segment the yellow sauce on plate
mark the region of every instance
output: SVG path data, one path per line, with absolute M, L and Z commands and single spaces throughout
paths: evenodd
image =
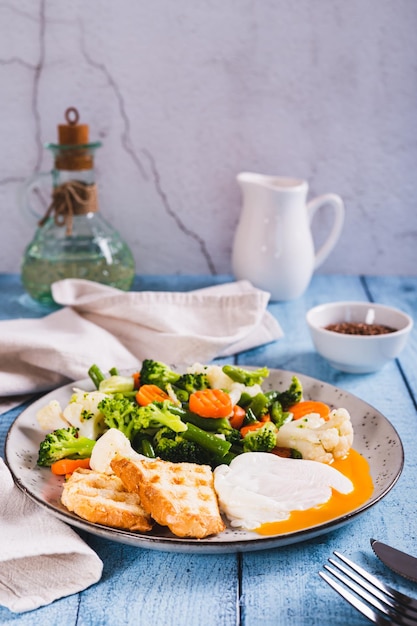
M 315 526 L 336 518 L 354 510 L 367 501 L 372 495 L 374 487 L 370 473 L 369 465 L 365 458 L 352 448 L 346 458 L 336 460 L 332 463 L 332 467 L 338 470 L 353 482 L 354 488 L 352 492 L 344 495 L 332 489 L 332 497 L 323 505 L 302 511 L 292 511 L 288 520 L 266 523 L 255 530 L 258 534 L 267 536 L 293 532 Z

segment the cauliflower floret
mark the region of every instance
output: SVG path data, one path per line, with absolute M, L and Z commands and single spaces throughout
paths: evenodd
M 327 421 L 318 414 L 311 414 L 302 418 L 288 422 L 279 429 L 277 436 L 277 446 L 296 449 L 301 453 L 303 459 L 313 460 L 330 464 L 334 459 L 346 457 L 353 443 L 353 429 L 348 411 L 342 408 L 332 410 Z
M 73 426 L 78 429 L 80 436 L 84 436 L 91 439 L 97 439 L 107 428 L 104 421 L 104 416 L 98 408 L 99 402 L 108 396 L 100 391 L 87 392 L 76 389 L 69 403 L 63 412 L 64 418 Z
M 201 373 L 206 374 L 210 387 L 215 388 L 219 388 L 226 389 L 228 385 L 232 382 L 229 376 L 226 375 L 222 370 L 221 366 L 215 365 L 203 365 L 199 363 L 194 363 L 193 365 L 187 368 L 187 373 Z
M 247 386 L 242 383 L 232 381 L 226 389 L 232 395 L 238 396 L 236 402 L 240 399 L 240 396 L 244 393 L 252 397 L 256 396 L 259 393 L 264 393 L 263 389 L 259 384 L 255 384 L 250 386 Z
M 130 443 L 129 439 L 119 430 L 111 428 L 99 438 L 93 449 L 90 461 L 90 466 L 93 470 L 107 474 L 114 474 L 113 470 L 110 463 L 117 454 L 135 460 L 148 458 L 135 452 Z
M 344 458 L 348 453 L 353 443 L 354 432 L 349 413 L 346 409 L 341 408 L 331 411 L 329 420 L 327 422 L 328 429 L 333 428 L 338 429 L 339 439 L 336 445 L 333 449 L 333 455 L 335 459 L 340 458 Z
M 63 415 L 60 403 L 56 400 L 53 400 L 39 410 L 36 414 L 37 421 L 41 429 L 46 432 L 50 432 L 62 428 L 68 428 L 70 425 Z
M 229 392 L 232 398 L 232 403 L 236 404 L 241 397 L 242 393 L 246 393 L 252 397 L 260 393 L 264 392 L 259 384 L 249 386 L 233 381 L 228 375 L 224 373 L 221 366 L 215 365 L 203 365 L 199 363 L 196 363 L 186 369 L 188 373 L 202 373 L 206 374 L 211 388 L 216 389 L 222 389 Z

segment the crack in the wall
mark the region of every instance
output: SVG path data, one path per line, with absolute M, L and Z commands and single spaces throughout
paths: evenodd
M 86 48 L 83 25 L 80 21 L 81 41 L 81 52 L 85 60 L 89 65 L 102 73 L 105 77 L 117 100 L 124 127 L 121 139 L 123 147 L 132 159 L 145 181 L 150 179 L 143 164 L 136 151 L 134 150 L 130 136 L 130 121 L 126 109 L 125 102 L 120 89 L 106 65 L 95 60 L 91 57 Z M 159 197 L 167 213 L 175 222 L 181 232 L 196 241 L 206 262 L 211 274 L 215 276 L 216 272 L 214 263 L 208 251 L 204 240 L 196 233 L 187 227 L 176 213 L 171 206 L 166 193 L 162 188 L 160 180 L 160 176 L 153 156 L 146 150 L 142 150 L 150 164 L 155 191 Z
M 35 71 L 37 66 L 29 63 L 20 58 L 16 57 L 12 57 L 8 59 L 0 59 L 0 66 L 13 65 L 19 65 L 31 71 Z
M 0 186 L 7 185 L 13 183 L 19 183 L 24 182 L 25 178 L 25 177 L 24 177 L 11 176 L 7 177 L 0 179 Z
M 6 2 L 2 2 L 0 5 L 1 8 L 5 8 L 9 10 L 13 13 L 20 16 L 33 21 L 38 21 L 38 18 L 33 16 L 32 14 L 27 12 L 20 9 L 15 5 Z
M 1 3 L 0 6 L 9 10 L 22 17 L 36 21 L 39 25 L 38 37 L 39 55 L 36 63 L 30 63 L 21 58 L 16 56 L 0 59 L 0 66 L 15 65 L 23 67 L 33 73 L 31 101 L 31 109 L 35 124 L 34 138 L 37 149 L 34 170 L 39 171 L 42 162 L 43 152 L 43 144 L 41 138 L 41 117 L 39 107 L 39 101 L 40 81 L 45 64 L 46 52 L 46 0 L 39 0 L 39 10 L 37 16 L 24 12 L 7 3 Z M 105 77 L 116 98 L 123 125 L 123 131 L 121 137 L 122 146 L 136 166 L 144 180 L 150 180 L 144 164 L 134 148 L 131 139 L 131 125 L 122 93 L 117 83 L 105 64 L 99 62 L 93 59 L 88 52 L 85 43 L 83 24 L 79 21 L 81 34 L 81 53 L 87 64 L 102 73 Z M 216 268 L 203 238 L 184 224 L 171 205 L 167 195 L 162 186 L 159 172 L 154 157 L 149 151 L 145 149 L 141 151 L 148 161 L 151 169 L 152 181 L 156 192 L 166 212 L 175 223 L 182 233 L 196 242 L 207 264 L 209 270 L 212 275 L 216 275 Z M 24 177 L 16 177 L 11 176 L 0 179 L 0 186 L 24 182 Z
M 81 51 L 84 58 L 89 65 L 98 70 L 104 75 L 117 100 L 124 127 L 121 138 L 123 148 L 129 155 L 139 170 L 143 179 L 148 180 L 148 175 L 143 164 L 134 149 L 130 137 L 130 121 L 127 112 L 123 96 L 116 82 L 111 74 L 103 63 L 100 63 L 91 58 L 86 48 L 84 39 L 84 31 L 82 23 L 80 23 L 81 37 Z
M 187 227 L 172 208 L 170 204 L 167 196 L 162 187 L 159 172 L 156 166 L 155 160 L 149 150 L 143 149 L 143 153 L 149 161 L 153 177 L 155 188 L 160 198 L 167 213 L 175 222 L 180 230 L 186 235 L 196 241 L 200 248 L 201 252 L 207 263 L 209 270 L 212 275 L 216 275 L 216 269 L 213 261 L 207 249 L 205 241 L 196 233 Z
M 7 9 L 16 14 L 31 20 L 36 20 L 39 24 L 39 58 L 37 64 L 32 64 L 19 57 L 14 56 L 9 58 L 0 59 L 0 66 L 14 65 L 18 65 L 33 72 L 33 82 L 31 102 L 31 108 L 35 123 L 35 141 L 37 149 L 37 154 L 34 169 L 36 170 L 40 169 L 42 159 L 43 149 L 41 138 L 41 121 L 38 102 L 40 77 L 44 66 L 45 54 L 45 0 L 40 0 L 39 9 L 39 13 L 37 17 L 23 11 L 8 3 L 2 3 L 0 6 Z M 10 182 L 16 182 L 13 176 L 0 181 L 1 184 L 6 184 Z
M 34 73 L 32 97 L 32 110 L 35 121 L 35 140 L 37 147 L 37 157 L 35 167 L 39 171 L 42 160 L 43 148 L 41 137 L 41 119 L 38 104 L 40 80 L 45 60 L 45 33 L 46 29 L 45 12 L 45 0 L 41 0 L 39 7 L 39 60 L 35 67 Z

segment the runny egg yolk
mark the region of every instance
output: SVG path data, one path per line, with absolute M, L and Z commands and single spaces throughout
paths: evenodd
M 264 523 L 254 531 L 264 536 L 289 533 L 327 522 L 352 511 L 357 508 L 369 499 L 373 492 L 374 487 L 370 473 L 369 465 L 365 458 L 355 450 L 351 449 L 347 457 L 335 460 L 331 466 L 339 471 L 353 482 L 354 488 L 352 492 L 347 494 L 341 494 L 333 489 L 331 498 L 325 503 L 319 506 L 302 511 L 292 511 L 288 520 Z

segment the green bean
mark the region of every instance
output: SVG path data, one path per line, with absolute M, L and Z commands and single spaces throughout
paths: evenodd
M 231 443 L 211 433 L 205 431 L 191 423 L 187 423 L 187 430 L 181 433 L 184 439 L 189 441 L 193 441 L 213 454 L 222 458 L 228 453 L 231 447 Z
M 144 438 L 141 443 L 142 453 L 146 456 L 150 458 L 155 458 L 155 452 L 152 444 L 148 439 Z
M 100 384 L 105 378 L 105 376 L 100 368 L 95 364 L 94 364 L 88 369 L 88 374 L 95 386 L 98 390 Z

